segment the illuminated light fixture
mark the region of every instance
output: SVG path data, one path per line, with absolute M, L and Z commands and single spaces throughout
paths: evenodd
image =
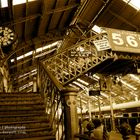
M 136 97 L 138 96 L 138 95 L 132 92 L 130 92 L 130 94 Z
M 136 97 L 135 95 L 135 101 L 138 101 L 139 100 L 137 95 Z
M 79 90 L 81 88 L 79 88 L 72 84 L 70 84 L 68 85 Z
M 129 74 L 130 77 L 137 82 L 140 83 L 140 78 L 137 76 L 133 74 Z
M 29 72 L 19 76 L 18 78 L 21 78 L 28 75 L 32 73 L 37 73 L 37 69 L 35 69 Z
M 23 56 L 27 57 L 33 54 L 33 51 L 31 51 L 27 53 Z
M 93 74 L 93 78 L 96 80 L 99 80 L 101 78 L 95 74 Z
M 31 76 L 36 75 L 38 73 L 36 72 L 32 73 L 31 72 Z
M 87 81 L 82 80 L 79 78 L 76 80 L 87 86 L 90 84 L 86 82 Z
M 78 82 L 74 81 L 73 83 L 82 88 L 82 89 L 86 89 L 86 87 Z
M 127 3 L 131 6 L 137 10 L 139 10 L 140 8 L 140 0 L 122 0 L 126 3 Z
M 102 101 L 103 98 L 99 96 L 99 97 Z
M 107 98 L 109 97 L 109 96 L 101 91 L 101 93 L 100 91 L 101 95 Z
M 111 94 L 116 96 L 117 94 L 116 93 L 111 91 Z
M 24 57 L 24 55 L 22 55 L 18 57 L 17 56 L 17 60 L 23 59 Z
M 19 88 L 19 91 L 24 90 L 25 88 L 29 88 L 28 87 L 33 85 L 33 82 L 29 82 L 29 83 Z
M 60 44 L 60 41 L 57 41 L 51 44 L 44 46 L 43 47 L 39 48 L 36 49 L 36 51 L 37 53 L 42 52 L 42 50 L 50 49 L 55 46 L 59 44 Z M 16 58 L 17 60 L 19 60 L 29 56 L 33 54 L 33 51 L 31 51 L 27 53 Z M 50 53 L 56 49 L 53 49 L 49 51 L 46 54 Z M 15 61 L 15 59 L 12 59 L 9 61 L 14 62 Z M 43 56 L 43 54 L 42 55 L 38 55 L 34 57 L 40 57 L 40 56 Z M 44 54 L 45 55 L 45 54 Z
M 26 0 L 13 0 L 13 5 L 17 5 L 21 4 L 26 3 Z M 1 8 L 8 7 L 8 0 L 1 0 Z M 28 2 L 31 2 L 36 0 L 28 0 Z
M 137 90 L 137 88 L 127 83 L 123 80 L 120 80 L 122 84 L 123 84 L 129 88 L 135 90 Z
M 101 33 L 101 28 L 99 26 L 95 25 L 94 25 L 92 29 L 94 31 L 97 33 Z
M 12 59 L 9 61 L 13 62 L 16 60 L 14 59 Z
M 96 100 L 98 99 L 98 98 L 94 96 L 90 97 Z
M 42 46 L 41 48 L 37 48 L 36 51 L 37 52 L 41 52 L 42 50 Z
M 87 104 L 87 101 L 83 100 L 84 99 L 77 98 L 78 102 L 79 101 L 81 100 L 83 103 Z
M 119 98 L 123 100 L 127 100 L 125 98 L 120 96 Z
M 62 44 L 59 42 L 61 41 L 57 41 L 53 43 L 45 46 L 41 48 L 43 49 L 42 50 L 48 49 L 54 46 Z
M 34 69 L 30 72 L 36 72 L 37 70 L 38 69 Z
M 56 50 L 56 48 L 52 49 L 48 51 L 35 56 L 35 58 L 37 58 L 43 56 L 52 52 Z

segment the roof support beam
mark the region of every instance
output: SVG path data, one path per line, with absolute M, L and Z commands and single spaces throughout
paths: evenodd
M 133 24 L 129 21 L 127 20 L 123 17 L 115 13 L 111 10 L 108 11 L 112 14 L 112 15 L 116 17 L 130 26 L 134 28 L 135 28 L 138 32 L 139 28 Z
M 35 45 L 36 47 L 40 45 L 40 44 L 44 44 L 45 45 L 50 42 L 54 42 L 60 40 L 62 40 L 64 33 L 63 29 L 62 31 L 58 31 L 54 30 L 55 31 L 50 31 L 50 32 L 42 36 L 37 36 L 39 37 L 34 38 L 31 40 L 29 40 L 25 42 L 23 42 L 19 44 L 20 46 L 21 47 L 17 47 L 17 49 L 11 52 L 8 56 L 4 58 L 2 62 L 1 61 L 0 66 L 4 64 L 8 59 L 18 51 L 22 50 L 22 49 L 30 46 Z
M 24 39 L 27 40 L 26 34 L 27 30 L 27 25 L 28 25 L 26 21 L 25 20 L 24 29 Z M 28 0 L 26 0 L 26 18 L 28 15 Z
M 8 8 L 10 21 L 13 20 L 13 0 L 8 0 Z
M 105 2 L 103 1 L 104 4 L 103 5 L 96 15 L 92 20 L 89 26 L 88 25 L 89 30 L 92 28 L 95 22 L 103 12 L 106 8 L 107 8 L 108 4 L 112 2 L 112 0 L 108 0 Z
M 35 19 L 39 17 L 42 17 L 42 15 L 43 14 L 38 14 L 40 13 L 29 16 L 20 18 L 19 19 L 13 20 L 12 21 L 3 23 L 2 26 L 7 25 L 11 26 L 21 23 L 26 22 L 26 21 Z M 73 5 L 66 6 L 59 8 L 53 9 L 45 12 L 45 15 L 43 15 L 44 16 L 46 16 L 50 14 L 60 12 L 69 10 L 74 8 L 78 6 L 80 4 L 75 4 Z
M 19 18 L 10 22 L 6 22 L 1 25 L 3 26 L 7 25 L 11 26 L 21 23 L 25 22 L 29 20 L 35 19 L 36 18 L 41 17 L 41 14 L 35 14 L 30 16 Z
M 44 5 L 42 13 L 43 13 L 42 16 L 43 17 L 48 16 L 48 15 L 60 12 L 63 12 L 74 8 L 78 6 L 80 4 L 76 4 L 60 7 L 62 8 L 58 8 L 52 9 L 48 11 L 46 9 L 47 2 L 48 1 L 44 0 Z M 46 18 L 41 18 L 40 21 L 40 23 L 38 31 L 38 35 L 40 35 L 44 34 L 44 33 L 46 29 L 45 30 L 46 24 L 45 25 L 46 22 Z
M 48 1 L 44 0 L 43 0 L 42 9 L 42 18 L 40 18 L 38 29 L 38 34 L 37 32 L 38 36 L 39 36 L 45 33 L 46 29 L 47 28 L 45 28 L 47 23 L 47 19 L 43 17 L 47 16 L 46 15 L 46 12 L 44 12 L 48 10 L 47 9 Z

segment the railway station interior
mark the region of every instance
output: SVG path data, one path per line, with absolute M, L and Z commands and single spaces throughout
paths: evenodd
M 95 140 L 90 137 L 94 133 L 95 127 L 94 120 L 100 120 L 106 131 L 109 136 L 109 140 L 140 140 L 140 128 L 136 127 L 140 122 L 140 32 L 140 0 L 0 0 L 0 140 Z M 126 130 L 121 131 L 122 123 L 126 123 L 129 127 L 129 133 L 125 136 L 124 131 Z

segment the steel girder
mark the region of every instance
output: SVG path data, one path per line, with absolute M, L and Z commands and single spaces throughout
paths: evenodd
M 109 59 L 111 59 L 114 61 L 120 59 L 125 59 L 130 60 L 135 63 L 136 61 L 136 63 L 140 60 L 140 56 L 137 54 L 122 52 L 117 52 L 113 51 L 110 49 L 102 51 L 97 51 L 97 50 L 93 42 L 94 41 L 104 39 L 102 38 L 108 39 L 108 37 L 106 33 L 102 33 L 102 34 L 95 35 L 80 42 L 74 45 L 70 48 L 68 48 L 59 53 L 52 57 L 48 59 L 43 62 L 45 66 L 62 85 L 65 86 L 71 82 L 84 74 L 88 72 L 95 67 L 105 61 Z
M 113 53 L 110 51 L 106 51 L 98 52 L 95 46 L 94 45 L 93 41 L 104 38 L 106 38 L 106 33 L 102 33 L 104 34 L 100 34 L 87 39 L 73 46 L 69 49 L 64 50 L 63 52 L 59 53 L 43 62 L 45 66 L 55 77 L 63 86 L 66 85 L 77 78 L 90 70 L 104 61 L 111 58 L 115 58 L 114 53 Z

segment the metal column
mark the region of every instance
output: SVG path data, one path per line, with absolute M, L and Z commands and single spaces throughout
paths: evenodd
M 69 89 L 65 91 L 64 94 L 64 117 L 65 133 L 65 139 L 68 140 L 79 140 L 73 136 L 76 134 L 78 134 L 78 121 L 77 108 L 76 101 L 77 103 L 76 99 L 77 93 L 76 93 L 77 91 L 73 89 Z

